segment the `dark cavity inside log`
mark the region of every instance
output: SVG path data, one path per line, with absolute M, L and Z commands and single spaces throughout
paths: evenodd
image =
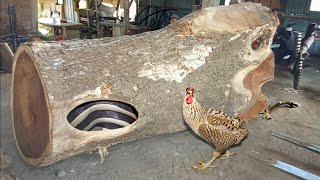
M 77 129 L 86 131 L 97 130 L 110 129 L 108 130 L 116 129 L 128 126 L 135 122 L 138 118 L 138 113 L 136 109 L 132 106 L 126 103 L 118 101 L 104 100 L 97 101 L 87 102 L 80 105 L 75 108 L 68 114 L 67 119 L 70 124 Z

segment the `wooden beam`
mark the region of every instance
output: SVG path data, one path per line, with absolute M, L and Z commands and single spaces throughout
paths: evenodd
M 99 11 L 99 7 L 101 3 L 99 0 L 95 0 L 95 6 L 96 14 L 95 12 L 96 18 L 96 23 L 97 33 L 97 37 L 99 38 L 103 37 L 103 32 L 101 32 L 100 25 L 100 18 Z
M 124 16 L 123 20 L 124 26 L 124 34 L 128 35 L 126 34 L 128 34 L 130 25 L 129 20 L 129 0 L 124 0 Z
M 30 21 L 31 25 L 31 32 L 38 32 L 38 1 L 36 0 L 30 0 L 31 8 L 31 23 Z

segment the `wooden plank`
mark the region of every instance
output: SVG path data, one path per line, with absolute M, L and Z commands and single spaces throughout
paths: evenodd
M 41 24 L 49 27 L 56 28 L 54 27 L 60 28 L 65 27 L 72 28 L 76 28 L 78 29 L 84 27 L 84 24 L 80 23 L 65 23 L 55 24 L 51 23 L 39 22 Z
M 62 34 L 64 40 L 68 40 L 73 39 L 80 38 L 80 30 L 78 29 L 68 29 L 65 27 L 63 27 Z
M 14 55 L 9 46 L 7 43 L 0 43 L 0 61 L 1 67 L 0 69 L 5 71 L 7 72 L 11 72 L 12 68 L 13 61 L 13 57 Z
M 61 23 L 61 27 L 62 26 L 68 29 L 80 29 L 84 27 L 84 24 L 80 23 Z
M 124 30 L 125 26 L 124 28 L 124 24 L 113 23 L 105 22 L 100 22 L 101 25 L 110 26 L 112 27 L 112 36 L 115 37 L 121 36 L 124 35 L 125 31 Z

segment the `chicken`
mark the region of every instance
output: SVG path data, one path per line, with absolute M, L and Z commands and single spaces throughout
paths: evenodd
M 236 144 L 240 143 L 248 134 L 248 130 L 240 127 L 245 122 L 236 117 L 231 117 L 227 115 L 222 112 L 213 110 L 207 110 L 201 107 L 201 106 L 196 100 L 194 92 L 194 88 L 187 88 L 185 98 L 183 104 L 183 113 L 185 121 L 194 132 L 209 143 L 215 145 L 215 150 L 213 153 L 213 157 L 209 162 L 205 163 L 199 161 L 199 166 L 193 166 L 194 169 L 198 170 L 202 170 L 211 167 L 212 162 L 216 159 L 220 157 L 222 153 L 226 153 L 222 156 L 228 159 L 231 155 L 235 154 L 228 151 L 229 147 Z

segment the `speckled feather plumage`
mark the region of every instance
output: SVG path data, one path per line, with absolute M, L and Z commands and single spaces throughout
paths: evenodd
M 244 122 L 240 119 L 236 117 L 231 117 L 220 111 L 212 110 L 207 110 L 201 107 L 201 105 L 197 102 L 195 98 L 193 98 L 193 102 L 191 104 L 187 104 L 184 100 L 183 107 L 183 112 L 186 123 L 190 126 L 193 131 L 208 142 L 215 145 L 216 151 L 223 152 L 227 150 L 231 146 L 240 143 L 244 137 L 248 134 L 248 130 L 240 127 Z

